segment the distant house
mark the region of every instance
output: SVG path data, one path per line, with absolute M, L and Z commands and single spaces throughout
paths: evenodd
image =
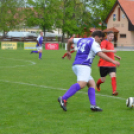
M 134 45 L 134 0 L 117 0 L 114 5 L 107 17 L 105 21 L 107 24 L 107 29 L 104 30 L 104 32 L 113 31 L 114 33 L 115 38 L 114 40 L 115 46 L 127 46 Z

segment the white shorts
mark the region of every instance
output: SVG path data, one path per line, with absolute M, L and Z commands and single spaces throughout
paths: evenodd
M 77 81 L 81 81 L 88 82 L 89 80 L 93 80 L 92 76 L 91 75 L 91 68 L 89 66 L 83 65 L 73 65 L 72 67 L 73 71 L 77 77 Z
M 42 46 L 37 46 L 37 51 L 41 51 L 42 50 Z

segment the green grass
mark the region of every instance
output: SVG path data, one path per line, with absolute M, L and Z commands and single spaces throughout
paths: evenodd
M 90 110 L 90 106 L 87 94 L 87 88 L 85 88 L 80 92 L 77 93 L 72 97 L 68 100 L 68 111 L 64 112 L 60 107 L 57 101 L 57 98 L 65 93 L 65 90 L 59 90 L 62 89 L 68 89 L 72 84 L 76 83 L 76 77 L 73 73 L 71 67 L 75 54 L 72 54 L 72 58 L 70 61 L 66 59 L 62 60 L 61 58 L 65 51 L 64 50 L 52 51 L 43 51 L 43 59 L 38 61 L 38 54 L 30 54 L 30 51 L 26 50 L 0 50 L 0 134 L 68 134 L 134 134 L 134 109 L 127 108 L 125 103 L 127 98 L 134 95 L 134 66 L 133 58 L 134 56 L 134 52 L 118 52 L 117 54 L 122 57 L 121 66 L 117 70 L 117 89 L 119 93 L 119 97 L 112 97 L 111 93 L 112 93 L 110 77 L 108 75 L 105 83 L 101 87 L 102 89 L 100 93 L 96 92 L 97 105 L 103 109 L 103 112 L 94 113 Z M 92 75 L 96 82 L 99 77 L 99 72 L 97 64 L 99 58 L 96 57 L 92 66 Z

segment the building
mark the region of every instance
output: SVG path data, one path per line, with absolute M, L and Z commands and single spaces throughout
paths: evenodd
M 114 5 L 107 17 L 105 21 L 107 24 L 107 29 L 104 30 L 104 32 L 113 31 L 114 33 L 115 38 L 114 41 L 115 46 L 130 46 L 134 45 L 134 0 L 117 0 Z

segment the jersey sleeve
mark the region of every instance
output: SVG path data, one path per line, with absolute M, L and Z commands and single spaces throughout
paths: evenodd
M 74 44 L 78 44 L 76 43 L 82 38 L 73 38 L 73 39 Z
M 102 41 L 100 47 L 101 45 L 101 49 L 106 49 L 107 45 L 107 41 L 105 40 L 106 41 Z
M 38 36 L 37 40 L 39 43 L 40 36 Z
M 92 45 L 92 49 L 94 52 L 96 54 L 101 51 L 102 51 L 100 45 L 96 42 L 94 41 Z

